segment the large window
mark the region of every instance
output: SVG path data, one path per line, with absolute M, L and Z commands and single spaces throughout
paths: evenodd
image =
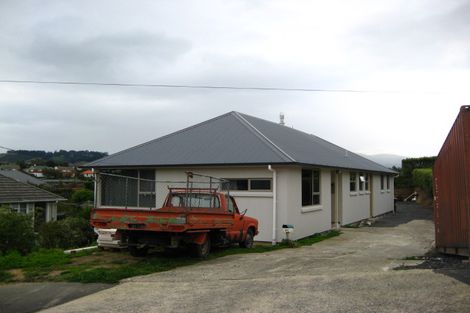
M 302 206 L 319 205 L 320 203 L 320 171 L 318 170 L 302 169 Z
M 113 170 L 109 171 L 103 172 L 100 175 L 101 189 L 101 205 L 124 207 L 141 207 L 154 208 L 156 205 L 155 170 Z
M 356 172 L 350 172 L 350 191 L 352 192 L 356 192 L 357 190 L 357 176 Z

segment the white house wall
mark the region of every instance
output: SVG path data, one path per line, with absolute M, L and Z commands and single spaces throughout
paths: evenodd
M 301 197 L 301 167 L 288 167 L 278 169 L 278 218 L 277 239 L 279 241 L 286 237 L 282 230 L 282 224 L 289 224 L 294 226 L 294 232 L 290 238 L 295 240 L 301 238 L 317 233 L 329 230 L 331 227 L 331 184 L 330 170 L 326 169 L 320 169 L 320 205 L 306 207 L 302 207 Z
M 374 216 L 380 215 L 389 212 L 393 211 L 394 203 L 394 180 L 393 176 L 390 176 L 390 187 L 387 191 L 386 182 L 386 175 L 384 178 L 385 182 L 384 183 L 384 190 L 381 190 L 381 175 L 374 175 L 373 180 L 373 190 L 374 194 L 373 203 L 373 208 Z
M 272 233 L 272 191 L 265 192 L 253 191 L 232 191 L 231 193 L 235 198 L 240 211 L 247 209 L 247 215 L 258 219 L 259 223 L 259 234 L 254 238 L 258 241 L 271 241 Z M 272 174 L 266 167 L 209 168 L 158 168 L 156 171 L 156 181 L 186 181 L 186 176 L 185 171 L 191 171 L 195 173 L 224 178 L 261 178 L 272 179 Z M 162 205 L 168 192 L 168 185 L 175 187 L 185 187 L 185 184 L 157 183 L 156 199 L 158 208 Z M 196 181 L 200 179 L 196 175 L 193 180 Z M 208 187 L 208 185 L 200 185 L 200 187 Z M 207 182 L 209 179 L 202 179 Z
M 370 191 L 362 191 L 350 192 L 350 171 L 343 171 L 342 178 L 342 217 L 341 224 L 345 225 L 359 221 L 370 217 Z

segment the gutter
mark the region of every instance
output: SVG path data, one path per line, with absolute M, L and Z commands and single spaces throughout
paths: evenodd
M 272 244 L 273 246 L 277 244 L 276 235 L 277 214 L 277 171 L 270 166 L 272 165 L 268 165 L 268 170 L 272 172 L 273 174 L 273 210 L 272 231 Z

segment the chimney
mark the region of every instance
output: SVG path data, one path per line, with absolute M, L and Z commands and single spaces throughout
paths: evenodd
M 284 116 L 285 118 L 284 113 L 281 112 L 279 118 L 280 116 L 280 120 L 279 124 L 284 126 L 285 125 L 284 118 Z

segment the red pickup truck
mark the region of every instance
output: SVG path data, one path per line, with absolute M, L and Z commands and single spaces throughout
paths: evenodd
M 203 258 L 208 255 L 212 246 L 224 246 L 237 242 L 241 247 L 252 248 L 254 236 L 258 234 L 258 221 L 254 218 L 245 216 L 246 210 L 240 214 L 234 198 L 215 189 L 205 188 L 193 189 L 184 188 L 170 189 L 163 206 L 159 209 L 149 210 L 138 209 L 94 208 L 91 213 L 91 225 L 97 228 L 117 229 L 116 235 L 123 243 L 128 245 L 131 254 L 135 256 L 142 256 L 146 254 L 149 248 L 162 247 L 169 249 L 184 246 L 191 248 L 194 256 Z

